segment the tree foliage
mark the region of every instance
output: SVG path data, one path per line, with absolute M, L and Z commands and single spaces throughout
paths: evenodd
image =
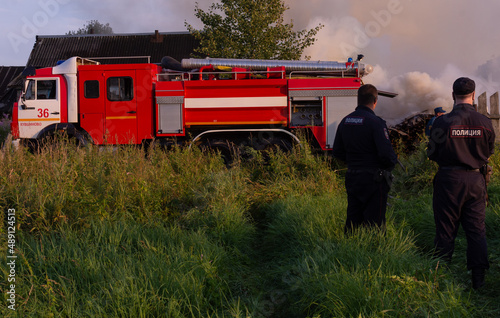
M 90 20 L 81 28 L 75 31 L 70 31 L 65 35 L 73 35 L 94 34 L 113 34 L 113 32 L 112 27 L 108 24 L 110 23 L 102 24 L 97 20 Z
M 324 25 L 320 24 L 313 29 L 296 31 L 293 30 L 293 22 L 284 23 L 284 12 L 290 8 L 281 0 L 220 0 L 220 3 L 213 3 L 207 11 L 201 10 L 197 2 L 195 9 L 195 15 L 204 25 L 203 29 L 198 30 L 186 22 L 186 27 L 200 42 L 200 46 L 194 51 L 199 54 L 212 57 L 256 59 L 270 59 L 299 60 L 304 50 L 315 42 L 315 36 Z

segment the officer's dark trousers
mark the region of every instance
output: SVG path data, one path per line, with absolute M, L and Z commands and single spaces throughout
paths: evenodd
M 485 224 L 486 188 L 484 176 L 478 172 L 459 170 L 442 170 L 440 169 L 436 175 L 434 181 L 433 205 L 436 230 L 435 243 L 437 255 L 444 258 L 445 261 L 450 262 L 454 249 L 454 243 L 458 232 L 459 224 L 461 224 L 465 232 L 467 240 L 467 267 L 469 270 L 474 269 L 485 269 L 489 268 L 487 253 L 487 248 Z
M 348 202 L 347 215 L 345 227 L 346 234 L 351 230 L 360 226 L 376 226 L 381 227 L 385 226 L 385 219 L 386 209 L 389 187 L 385 181 L 374 181 L 374 172 L 359 170 L 350 170 L 346 173 L 345 182 L 348 198 Z

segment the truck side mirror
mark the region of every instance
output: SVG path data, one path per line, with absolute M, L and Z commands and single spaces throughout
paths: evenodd
M 26 99 L 25 93 L 23 93 L 25 92 L 21 93 L 21 107 L 23 110 L 28 109 L 28 108 L 25 103 Z
M 22 93 L 21 98 L 22 103 L 21 104 L 21 108 L 24 110 L 32 110 L 36 108 L 34 107 L 27 107 L 26 104 L 26 93 Z

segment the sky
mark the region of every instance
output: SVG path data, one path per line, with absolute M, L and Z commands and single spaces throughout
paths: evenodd
M 463 0 L 284 0 L 289 7 L 285 14 L 285 21 L 294 24 L 296 30 L 309 29 L 321 24 L 325 25 L 318 34 L 316 43 L 304 52 L 314 60 L 344 61 L 361 53 L 365 56 L 363 62 L 374 66 L 374 72 L 364 78 L 364 83 L 372 83 L 380 89 L 393 91 L 399 94 L 397 98 L 379 102 L 378 114 L 389 122 L 414 113 L 440 107 L 450 110 L 452 106 L 451 87 L 454 80 L 462 76 L 472 77 L 476 82 L 478 94 L 486 91 L 489 96 L 500 89 L 500 35 L 498 23 L 500 1 L 494 0 L 471 1 Z M 81 28 L 87 21 L 96 20 L 104 24 L 109 23 L 115 33 L 151 33 L 155 30 L 162 32 L 186 32 L 185 21 L 197 28 L 203 27 L 194 15 L 195 2 L 204 10 L 216 0 L 10 0 L 0 3 L 0 65 L 11 66 L 25 66 L 37 35 L 62 35 L 69 31 Z

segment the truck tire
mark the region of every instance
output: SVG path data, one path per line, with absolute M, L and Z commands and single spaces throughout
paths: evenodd
M 34 152 L 38 152 L 44 148 L 54 148 L 57 144 L 61 142 L 65 142 L 70 143 L 74 145 L 78 148 L 83 148 L 92 143 L 90 137 L 86 132 L 82 132 L 72 125 L 66 126 L 56 126 L 43 132 L 38 139 L 34 140 L 31 144 L 30 151 Z
M 223 161 L 226 166 L 229 167 L 232 165 L 236 157 L 238 157 L 240 153 L 239 147 L 232 142 L 228 140 L 220 140 L 209 140 L 202 145 L 202 150 L 207 150 L 215 152 L 220 154 Z
M 276 151 L 288 152 L 292 150 L 293 141 L 289 137 L 285 135 L 279 134 L 266 134 L 259 136 L 258 142 L 259 146 L 257 150 L 260 150 L 265 152 Z

